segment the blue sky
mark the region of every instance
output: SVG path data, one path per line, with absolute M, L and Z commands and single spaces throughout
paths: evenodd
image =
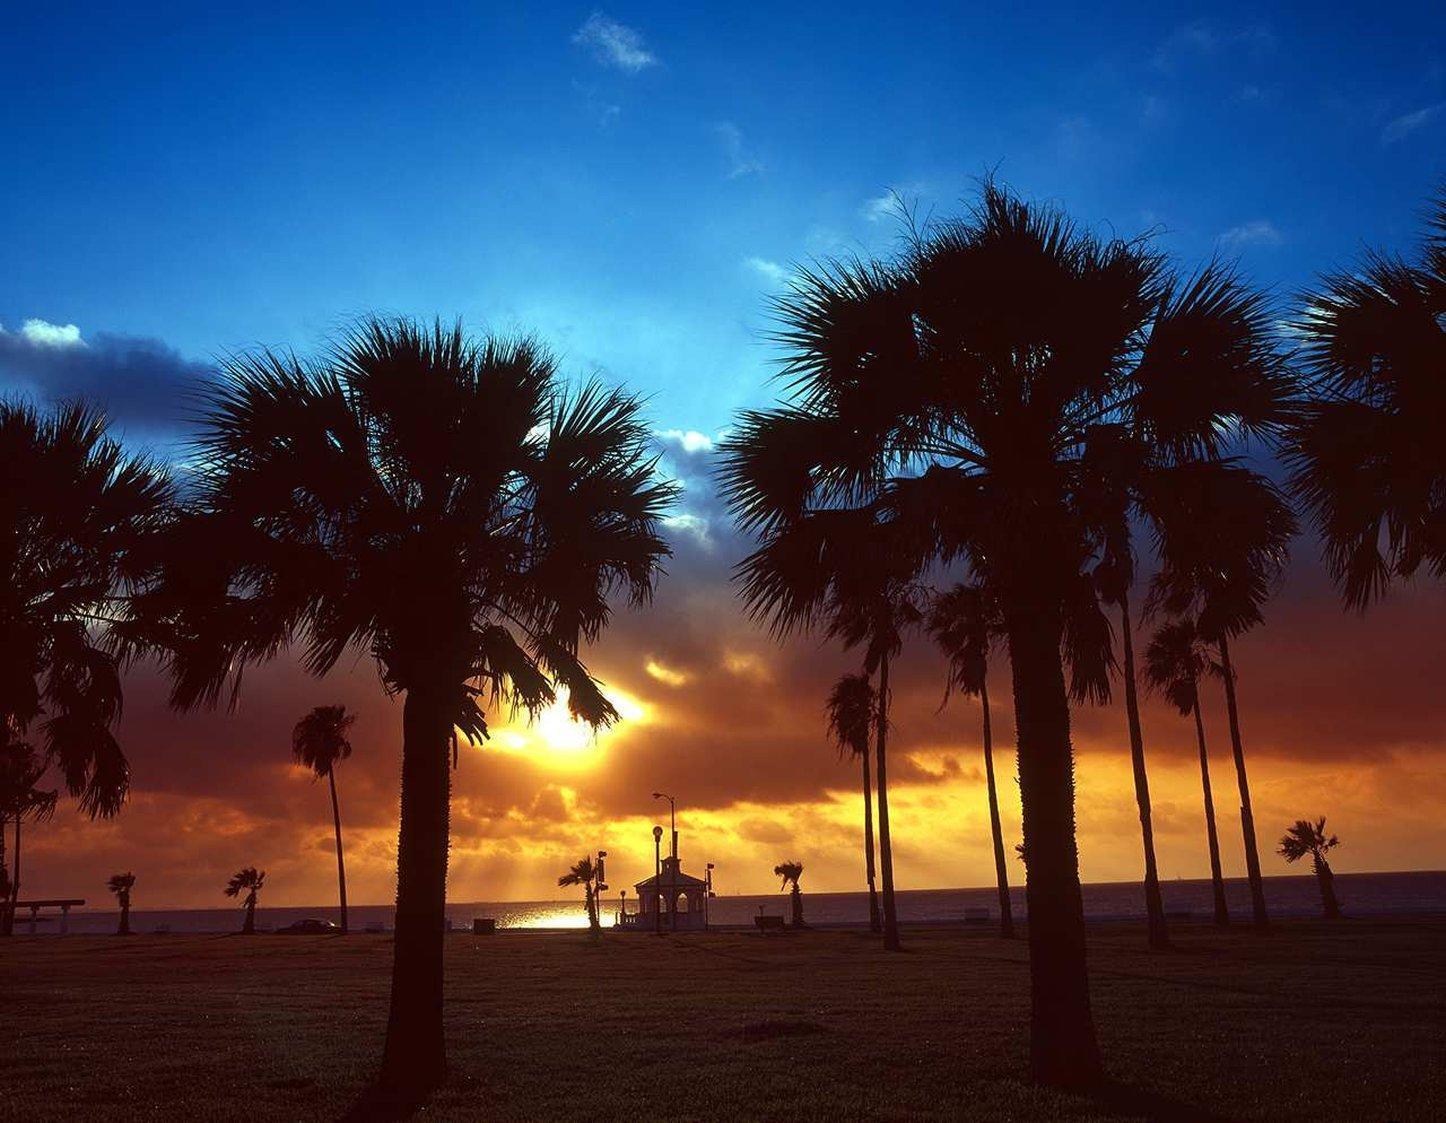
M 977 6 L 773 5 L 704 11 L 692 5 L 351 5 L 278 6 L 31 6 L 8 14 L 0 46 L 0 106 L 8 148 L 0 214 L 0 384 L 41 389 L 79 362 L 101 388 L 186 372 L 221 350 L 263 343 L 309 348 L 347 316 L 370 309 L 465 318 L 475 326 L 536 328 L 578 374 L 597 369 L 651 395 L 658 425 L 714 433 L 737 407 L 768 395 L 767 299 L 795 260 L 835 253 L 888 251 L 898 232 L 875 204 L 892 189 L 941 215 L 955 210 L 987 169 L 1028 197 L 1057 200 L 1104 233 L 1159 228 L 1162 244 L 1190 263 L 1220 251 L 1284 295 L 1370 244 L 1410 249 L 1426 195 L 1446 174 L 1446 12 L 1439 4 L 1191 10 L 1046 6 L 1014 14 Z M 86 353 L 66 333 L 22 329 L 28 319 L 77 329 Z

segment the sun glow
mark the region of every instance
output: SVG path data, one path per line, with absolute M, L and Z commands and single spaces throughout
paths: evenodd
M 486 746 L 529 756 L 547 763 L 566 767 L 587 766 L 597 763 L 606 744 L 617 728 L 594 730 L 584 722 L 574 720 L 569 712 L 567 694 L 563 690 L 554 702 L 529 721 L 526 715 L 519 715 L 494 731 Z M 623 691 L 608 689 L 607 695 L 620 716 L 620 724 L 646 724 L 651 716 L 651 707 Z

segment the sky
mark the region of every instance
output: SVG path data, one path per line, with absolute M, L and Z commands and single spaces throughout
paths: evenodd
M 72 5 L 12 9 L 0 34 L 0 121 L 7 144 L 0 184 L 0 392 L 46 401 L 83 394 L 103 401 L 128 444 L 172 456 L 181 443 L 190 396 L 215 357 L 262 344 L 307 352 L 363 311 L 463 318 L 472 330 L 538 332 L 573 378 L 595 374 L 644 393 L 666 470 L 685 484 L 669 571 L 652 608 L 621 614 L 589 659 L 628 720 L 594 739 L 553 713 L 531 728 L 509 723 L 457 770 L 450 894 L 455 901 L 554 897 L 556 875 L 587 851 L 608 848 L 614 887 L 646 877 L 657 788 L 678 796 L 685 869 L 714 860 L 723 892 L 768 892 L 778 860 L 803 860 L 806 891 L 861 888 L 858 775 L 826 745 L 821 705 L 829 684 L 855 660 L 812 640 L 778 646 L 741 616 L 728 571 L 747 547 L 724 519 L 710 485 L 711 450 L 737 410 L 772 400 L 769 302 L 800 262 L 898 248 L 898 201 L 923 218 L 960 214 L 989 173 L 1027 198 L 1057 203 L 1103 237 L 1148 232 L 1187 269 L 1215 256 L 1231 259 L 1284 306 L 1323 270 L 1347 267 L 1367 245 L 1411 252 L 1429 193 L 1446 178 L 1446 13 L 1433 4 L 1214 7 L 1042 5 L 1014 12 L 972 6 L 674 5 Z M 134 795 L 118 820 L 90 824 L 66 808 L 27 841 L 27 891 L 96 897 L 113 869 L 135 869 L 138 905 L 219 906 L 226 876 L 245 863 L 267 867 L 269 904 L 320 904 L 334 894 L 328 796 L 289 762 L 289 727 L 312 705 L 342 701 L 357 710 L 356 753 L 339 771 L 353 901 L 382 903 L 393 896 L 400 711 L 363 656 L 318 683 L 285 660 L 250 678 L 237 713 L 170 714 L 153 668 L 131 672 L 120 736 L 134 767 Z M 1446 867 L 1446 690 L 1440 689 L 1446 593 L 1426 584 L 1402 588 L 1366 617 L 1342 612 L 1305 537 L 1263 628 L 1239 643 L 1242 715 L 1262 841 L 1299 816 L 1326 814 L 1343 839 L 1339 870 Z M 988 884 L 992 874 L 975 702 L 943 699 L 942 666 L 915 641 L 897 673 L 893 811 L 898 882 L 904 889 Z M 1135 880 L 1141 865 L 1123 716 L 1118 706 L 1075 713 L 1082 875 L 1088 880 Z M 1162 877 L 1208 874 L 1192 727 L 1156 698 L 1143 711 Z M 1227 874 L 1244 870 L 1222 706 L 1211 696 L 1206 717 Z M 1003 667 L 996 667 L 998 749 L 1008 763 L 1012 725 Z M 1007 841 L 1018 841 L 1018 792 L 1002 783 Z

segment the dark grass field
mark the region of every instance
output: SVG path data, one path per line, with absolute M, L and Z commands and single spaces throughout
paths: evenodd
M 989 929 L 907 930 L 907 952 L 892 957 L 861 932 L 821 931 L 771 938 L 737 932 L 665 937 L 609 934 L 596 946 L 579 933 L 448 937 L 448 1030 L 453 1075 L 422 1116 L 440 1119 L 903 1119 L 1162 1118 L 1440 1119 L 1446 1097 L 1446 919 L 1280 923 L 1269 937 L 1192 925 L 1177 931 L 1178 951 L 1149 954 L 1138 925 L 1095 925 L 1091 934 L 1093 993 L 1099 1032 L 1115 1084 L 1097 1098 L 1075 1098 L 1037 1090 L 1024 1083 L 1027 973 L 1024 943 L 1000 941 Z M 4 1119 L 330 1119 L 343 1115 L 364 1086 L 380 1048 L 392 949 L 387 937 L 148 936 L 15 938 L 0 945 L 0 1112 Z

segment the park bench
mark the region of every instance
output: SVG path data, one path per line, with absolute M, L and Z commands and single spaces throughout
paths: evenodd
M 772 915 L 760 915 L 754 918 L 754 922 L 761 934 L 766 935 L 771 933 L 786 934 L 786 927 L 784 917 Z
M 27 908 L 31 911 L 28 919 L 30 936 L 35 934 L 41 908 L 60 908 L 60 919 L 59 934 L 63 935 L 68 933 L 68 916 L 71 906 L 84 906 L 85 899 L 46 899 L 44 900 L 16 901 L 14 906 L 17 911 Z

